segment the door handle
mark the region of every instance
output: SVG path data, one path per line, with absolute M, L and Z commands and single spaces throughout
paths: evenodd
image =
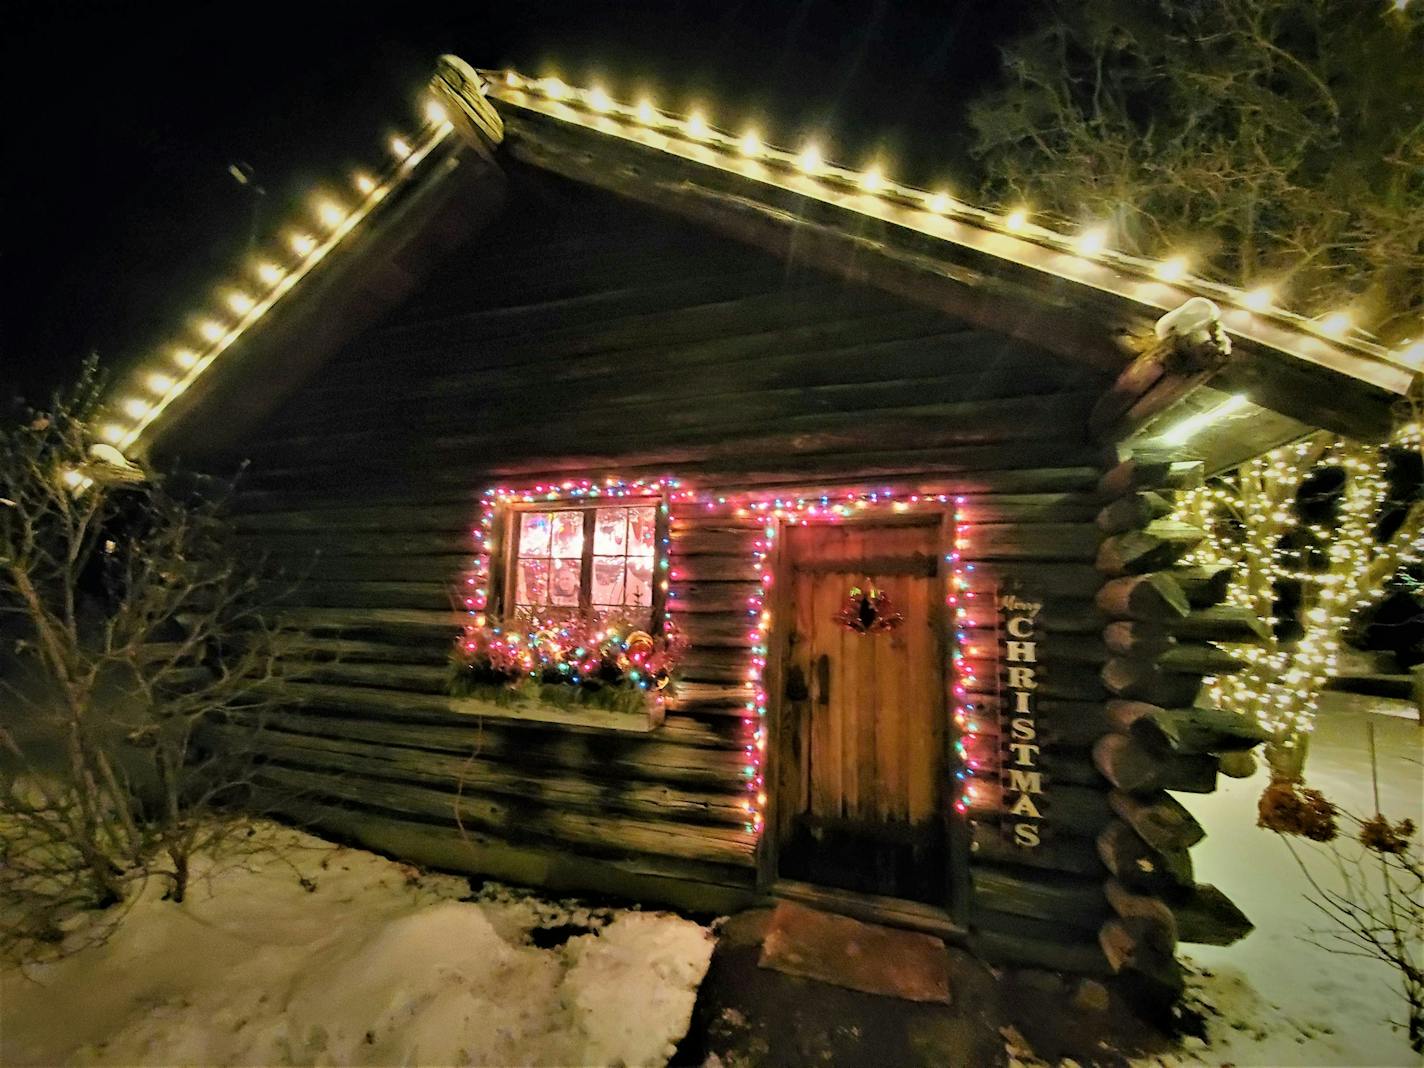
M 830 663 L 828 655 L 824 654 L 817 659 L 815 666 L 817 686 L 817 703 L 823 706 L 829 705 L 830 699 L 829 693 L 830 687 Z

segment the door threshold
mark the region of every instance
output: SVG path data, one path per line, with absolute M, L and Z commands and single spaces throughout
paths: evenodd
M 770 887 L 770 897 L 790 901 L 864 921 L 930 934 L 952 943 L 962 944 L 967 941 L 968 931 L 953 920 L 949 912 L 942 908 L 918 902 L 818 885 L 797 880 L 779 878 Z

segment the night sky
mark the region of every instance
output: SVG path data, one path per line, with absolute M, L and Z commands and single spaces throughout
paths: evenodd
M 854 163 L 881 152 L 899 177 L 963 189 L 972 172 L 965 149 L 964 104 L 997 73 L 998 45 L 1045 6 L 1040 0 L 853 2 L 483 3 L 385 4 L 375 8 L 239 4 L 21 4 L 9 8 L 0 42 L 5 108 L 4 226 L 0 234 L 0 397 L 41 396 L 68 379 L 88 351 L 116 369 L 165 341 L 264 238 L 299 216 L 318 182 L 343 183 L 357 166 L 379 167 L 388 134 L 416 123 L 419 95 L 440 52 L 452 51 L 476 66 L 512 67 L 581 84 L 599 81 L 620 99 L 648 90 L 664 108 L 687 111 L 695 102 L 723 124 L 757 123 L 768 139 L 786 145 L 814 131 L 835 157 Z M 244 187 L 228 171 L 239 162 L 256 178 Z

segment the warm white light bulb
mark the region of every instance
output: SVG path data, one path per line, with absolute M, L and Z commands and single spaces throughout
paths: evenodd
M 763 146 L 756 130 L 748 130 L 741 139 L 740 146 L 741 153 L 748 157 L 755 157 L 760 155 Z
M 122 440 L 124 436 L 124 429 L 118 424 L 111 423 L 105 425 L 100 432 L 100 436 L 105 440 L 111 443 L 116 444 Z
M 807 173 L 816 173 L 822 165 L 822 156 L 817 145 L 812 143 L 805 146 L 798 157 L 798 164 L 801 170 Z
M 1274 299 L 1274 290 L 1270 287 L 1263 286 L 1252 289 L 1242 296 L 1242 302 L 1244 306 L 1253 311 L 1264 311 L 1272 306 Z
M 277 264 L 269 262 L 264 262 L 258 266 L 256 273 L 259 279 L 264 283 L 270 285 L 274 285 L 282 278 L 283 274 L 281 268 Z
M 863 189 L 869 192 L 875 192 L 881 189 L 884 184 L 884 178 L 881 169 L 876 165 L 871 165 L 861 176 L 860 183 Z
M 222 325 L 213 320 L 204 320 L 198 327 L 198 331 L 203 338 L 211 342 L 217 342 L 223 335 L 224 331 Z
M 1424 368 L 1424 341 L 1418 341 L 1400 348 L 1396 353 L 1396 359 L 1405 364 L 1417 368 Z
M 332 200 L 324 200 L 317 205 L 317 213 L 320 220 L 326 227 L 336 227 L 344 219 L 345 214 L 341 207 Z
M 1347 312 L 1337 312 L 1328 315 L 1319 321 L 1318 326 L 1321 333 L 1329 337 L 1337 339 L 1344 337 L 1352 328 L 1353 322 L 1351 315 Z
M 1157 264 L 1155 271 L 1156 276 L 1163 281 L 1174 282 L 1181 280 L 1186 275 L 1187 262 L 1184 256 L 1173 256 Z
M 403 160 L 411 155 L 411 147 L 403 138 L 396 136 L 390 140 L 390 148 L 393 154 L 399 159 Z
M 432 100 L 428 100 L 425 106 L 425 116 L 430 123 L 438 125 L 448 122 L 448 115 L 446 110 L 439 102 Z
M 1107 238 L 1106 231 L 1100 227 L 1094 227 L 1081 232 L 1076 241 L 1076 246 L 1079 254 L 1085 256 L 1095 256 L 1102 252 L 1106 246 Z
M 353 179 L 355 186 L 362 195 L 369 195 L 376 187 L 376 182 L 371 176 L 363 172 L 358 172 Z
M 145 401 L 139 398 L 130 398 L 125 400 L 122 406 L 125 413 L 135 419 L 140 419 L 147 415 L 150 410 L 150 405 Z
M 657 113 L 651 102 L 646 99 L 639 101 L 637 108 L 637 117 L 639 121 L 645 124 L 651 124 L 655 122 L 657 117 Z
M 588 102 L 593 109 L 600 112 L 606 112 L 611 109 L 613 102 L 605 90 L 601 87 L 596 86 L 588 93 Z
M 1017 232 L 1023 229 L 1028 223 L 1028 213 L 1023 209 L 1014 209 L 1005 217 L 1004 222 L 1005 228 L 1012 232 Z
M 693 111 L 687 120 L 686 126 L 688 134 L 694 138 L 701 139 L 706 137 L 709 131 L 706 121 L 700 111 Z
M 947 211 L 951 205 L 951 199 L 946 192 L 937 192 L 930 199 L 928 203 L 929 210 L 937 214 L 941 214 Z
M 165 394 L 172 389 L 174 383 L 174 379 L 167 375 L 159 373 L 153 373 L 148 376 L 146 380 L 147 387 L 153 392 L 160 395 Z
M 77 487 L 83 480 L 83 475 L 77 470 L 73 468 L 68 468 L 63 471 L 62 477 L 64 482 L 71 487 Z
M 241 291 L 233 291 L 226 297 L 228 305 L 236 314 L 243 315 L 250 311 L 255 303 L 251 297 Z
M 300 256 L 307 256 L 316 248 L 316 240 L 309 235 L 304 233 L 294 233 L 289 239 L 291 247 Z

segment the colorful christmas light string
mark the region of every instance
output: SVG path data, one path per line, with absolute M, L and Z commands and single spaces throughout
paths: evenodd
M 748 660 L 743 682 L 743 762 L 745 831 L 758 836 L 764 828 L 767 799 L 764 772 L 767 737 L 766 718 L 769 699 L 766 680 L 773 617 L 768 602 L 775 579 L 771 561 L 780 523 L 807 525 L 813 522 L 837 522 L 877 508 L 898 512 L 955 505 L 954 543 L 944 560 L 951 565 L 947 601 L 950 617 L 953 671 L 949 701 L 961 766 L 955 772 L 956 812 L 965 813 L 974 794 L 964 783 L 967 771 L 979 768 L 980 760 L 970 749 L 978 738 L 977 707 L 970 692 L 976 680 L 967 653 L 969 618 L 965 603 L 975 597 L 967 576 L 975 565 L 963 563 L 963 550 L 968 547 L 969 524 L 958 512 L 966 498 L 943 494 L 898 493 L 890 488 L 859 492 L 834 492 L 749 499 L 744 495 L 700 494 L 671 478 L 648 480 L 584 480 L 543 483 L 525 489 L 489 488 L 482 495 L 480 520 L 471 535 L 477 546 L 475 562 L 465 579 L 464 609 L 469 619 L 462 639 L 471 649 L 477 635 L 492 631 L 487 617 L 492 569 L 492 536 L 499 506 L 578 500 L 622 500 L 630 498 L 660 498 L 665 513 L 672 503 L 700 505 L 708 511 L 729 510 L 735 517 L 756 519 L 761 525 L 752 544 L 752 567 L 757 576 L 757 588 L 746 600 Z M 673 584 L 683 576 L 670 566 L 671 538 L 665 535 L 659 540 L 658 565 L 661 588 L 671 603 L 679 596 Z

